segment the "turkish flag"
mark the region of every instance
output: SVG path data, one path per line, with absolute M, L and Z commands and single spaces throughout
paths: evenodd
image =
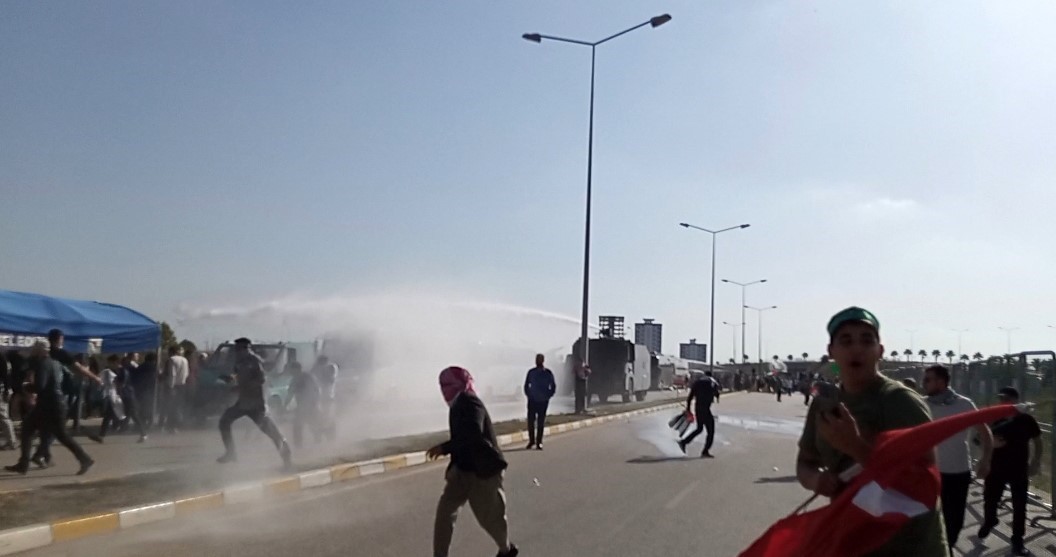
M 927 462 L 928 451 L 944 440 L 968 428 L 1012 416 L 1018 412 L 1015 406 L 1003 405 L 961 414 L 909 428 L 884 432 L 878 436 L 872 452 L 860 472 L 829 505 L 815 510 L 787 517 L 777 522 L 742 553 L 739 557 L 853 557 L 863 555 L 881 547 L 912 518 L 935 509 L 941 486 L 937 467 Z

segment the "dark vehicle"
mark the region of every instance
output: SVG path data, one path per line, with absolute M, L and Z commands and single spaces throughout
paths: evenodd
M 606 402 L 612 395 L 620 395 L 624 402 L 630 402 L 632 397 L 639 401 L 644 401 L 650 387 L 652 371 L 651 358 L 648 348 L 643 345 L 637 345 L 625 339 L 599 338 L 589 340 L 589 363 L 591 371 L 588 383 L 588 397 L 597 396 L 600 402 Z M 580 340 L 573 345 L 573 353 L 579 353 Z

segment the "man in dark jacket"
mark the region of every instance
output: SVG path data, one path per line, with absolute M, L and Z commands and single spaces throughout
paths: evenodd
M 498 557 L 515 557 L 519 553 L 517 547 L 509 542 L 505 494 L 503 488 L 503 473 L 507 465 L 493 429 L 490 417 L 483 403 L 475 394 L 470 373 L 461 367 L 449 367 L 442 371 L 439 378 L 441 390 L 450 409 L 449 416 L 450 440 L 428 450 L 427 457 L 431 460 L 450 454 L 452 460 L 445 473 L 446 485 L 438 503 L 434 528 L 434 557 L 447 557 L 455 523 L 459 510 L 467 501 L 478 521 L 499 547 Z
M 697 426 L 693 432 L 683 439 L 679 440 L 679 446 L 683 453 L 687 452 L 686 448 L 702 431 L 707 430 L 707 434 L 705 446 L 701 454 L 701 458 L 713 458 L 710 449 L 714 442 L 715 428 L 714 416 L 711 411 L 711 403 L 719 401 L 721 394 L 721 387 L 714 379 L 711 371 L 707 371 L 704 376 L 697 379 L 690 388 L 690 392 L 686 404 L 686 412 L 690 412 L 691 408 L 695 410 Z
M 527 372 L 524 387 L 524 393 L 527 398 L 527 423 L 529 438 L 527 449 L 535 447 L 538 451 L 543 449 L 542 442 L 545 422 L 549 401 L 553 396 L 556 390 L 556 383 L 552 372 L 544 366 L 544 354 L 537 354 L 535 360 L 535 367 Z
M 33 408 L 23 420 L 21 456 L 17 464 L 5 468 L 24 475 L 28 470 L 33 439 L 38 431 L 44 436 L 49 436 L 57 440 L 73 453 L 80 464 L 78 475 L 86 473 L 94 462 L 69 435 L 66 430 L 66 401 L 61 389 L 63 366 L 48 355 L 49 343 L 39 342 L 33 346 L 30 363 L 31 381 L 29 389 Z

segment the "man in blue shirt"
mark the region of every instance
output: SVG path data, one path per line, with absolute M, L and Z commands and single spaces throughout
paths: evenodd
M 549 402 L 556 390 L 556 383 L 552 372 L 544 366 L 544 354 L 537 354 L 535 360 L 536 366 L 528 371 L 524 386 L 524 392 L 527 398 L 529 443 L 527 449 L 535 448 L 539 451 L 543 449 L 542 442 L 546 415 Z

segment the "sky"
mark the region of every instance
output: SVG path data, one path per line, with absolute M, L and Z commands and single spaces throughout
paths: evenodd
M 748 290 L 749 305 L 779 307 L 763 314 L 763 356 L 824 352 L 828 317 L 850 304 L 876 312 L 886 349 L 1004 353 L 1011 326 L 1013 351 L 1056 346 L 1052 299 L 1056 141 L 1054 4 L 1050 2 L 610 1 L 465 2 L 5 2 L 0 9 L 0 288 L 126 304 L 161 320 L 182 321 L 181 337 L 205 334 L 186 308 L 251 307 L 274 301 L 408 295 L 514 306 L 577 318 L 581 305 L 590 53 L 586 46 L 521 40 L 526 31 L 594 41 L 665 12 L 672 22 L 628 34 L 597 48 L 590 314 L 625 315 L 629 324 L 649 316 L 664 324 L 664 352 L 691 338 L 708 339 L 711 256 L 709 235 L 678 227 L 683 221 L 714 229 L 751 223 L 719 237 L 716 275 L 735 281 L 769 280 Z M 741 321 L 740 289 L 720 282 L 716 294 L 716 358 L 732 357 L 733 330 L 718 323 Z M 757 356 L 758 317 L 748 312 L 747 353 Z

